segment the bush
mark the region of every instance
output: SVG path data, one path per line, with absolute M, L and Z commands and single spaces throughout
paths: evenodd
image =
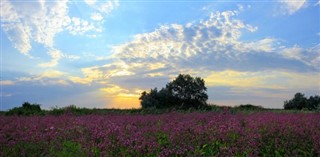
M 50 112 L 49 110 L 49 114 L 54 115 L 72 114 L 75 115 L 85 115 L 93 113 L 97 110 L 96 109 L 80 108 L 74 105 L 70 105 L 65 107 L 59 108 L 57 107 L 53 108 Z
M 246 110 L 262 110 L 265 109 L 261 106 L 258 106 L 250 104 L 244 104 L 246 105 L 242 104 L 240 105 L 234 108 L 237 108 L 235 109 Z
M 12 109 L 10 109 L 7 113 L 6 111 L 6 115 L 43 115 L 44 113 L 45 112 L 41 110 L 40 104 L 31 104 L 28 102 L 24 102 L 21 107 L 16 107 Z

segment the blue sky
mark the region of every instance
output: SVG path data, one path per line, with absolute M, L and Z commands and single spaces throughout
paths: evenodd
M 138 108 L 139 104 L 138 98 L 141 92 L 156 87 L 160 88 L 175 78 L 179 73 L 186 73 L 204 78 L 208 87 L 209 103 L 231 106 L 248 103 L 270 108 L 282 108 L 284 100 L 292 98 L 296 92 L 304 92 L 306 96 L 319 95 L 320 91 L 320 2 L 310 0 L 284 1 L 280 0 L 266 1 L 214 1 L 174 0 L 166 1 L 148 0 L 138 1 L 122 0 L 101 1 L 95 0 L 73 1 L 64 0 L 60 1 L 14 1 L 2 0 L 1 5 L 1 110 L 6 110 L 20 105 L 25 101 L 42 104 L 43 108 L 49 109 L 56 106 L 61 107 L 72 104 L 82 107 L 95 108 Z

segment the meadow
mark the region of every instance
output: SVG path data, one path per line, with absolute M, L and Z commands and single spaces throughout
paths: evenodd
M 241 112 L 235 113 L 229 111 L 209 112 L 200 112 L 196 111 L 188 112 L 173 112 L 158 114 L 146 114 L 138 113 L 123 114 L 117 113 L 76 115 L 66 113 L 58 115 L 9 116 L 0 115 L 0 156 L 280 156 L 320 156 L 320 113 L 315 113 L 271 112 L 267 111 L 244 113 Z

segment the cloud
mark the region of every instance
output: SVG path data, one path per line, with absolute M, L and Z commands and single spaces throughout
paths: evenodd
M 14 81 L 8 80 L 1 80 L 0 83 L 2 85 L 14 85 L 16 83 Z
M 85 3 L 101 13 L 105 14 L 109 14 L 110 13 L 119 6 L 119 0 L 111 0 L 103 1 L 89 0 L 85 0 Z
M 16 49 L 23 54 L 31 56 L 29 53 L 32 48 L 32 42 L 36 42 L 43 45 L 48 49 L 48 53 L 53 59 L 48 63 L 39 64 L 43 67 L 51 67 L 57 65 L 60 58 L 72 59 L 76 57 L 57 51 L 54 44 L 54 39 L 57 34 L 61 32 L 66 31 L 73 35 L 85 35 L 88 33 L 92 33 L 101 32 L 102 30 L 99 23 L 89 22 L 87 20 L 76 17 L 71 17 L 68 15 L 69 11 L 69 0 L 49 1 L 42 1 L 42 0 L 30 2 L 13 1 L 3 0 L 1 3 L 2 12 L 1 17 L 1 27 L 8 38 Z
M 75 76 L 70 76 L 69 78 L 72 82 L 77 83 L 85 84 L 89 84 L 93 82 L 104 84 L 108 79 L 112 77 L 127 76 L 133 75 L 133 73 L 127 70 L 130 68 L 125 64 L 121 62 L 117 62 L 117 63 L 102 65 L 104 66 L 95 66 L 91 67 L 83 68 L 81 70 L 83 77 Z
M 114 62 L 109 64 L 113 64 L 120 62 L 127 67 L 127 70 L 133 74 L 147 76 L 145 75 L 154 76 L 167 75 L 171 77 L 179 73 L 194 73 L 194 69 L 222 71 L 229 69 L 250 71 L 265 70 L 276 68 L 293 69 L 297 67 L 292 61 L 277 52 L 282 51 L 283 47 L 277 38 L 264 38 L 251 41 L 241 41 L 242 33 L 254 33 L 259 28 L 245 23 L 237 17 L 239 13 L 238 11 L 213 12 L 209 17 L 192 23 L 163 25 L 156 29 L 152 32 L 135 35 L 132 41 L 119 45 L 113 47 L 113 53 Z M 157 64 L 161 64 L 162 66 L 151 69 L 149 68 Z M 303 61 L 304 67 L 308 66 Z
M 315 69 L 320 70 L 320 44 L 319 44 L 315 46 L 307 49 L 302 48 L 297 45 L 292 46 L 294 47 L 285 48 L 281 51 L 282 55 L 287 58 L 289 59 L 293 59 L 304 63 L 305 64 L 315 68 Z
M 81 19 L 77 17 L 72 17 L 69 22 L 72 23 L 66 27 L 66 31 L 67 30 L 73 35 L 83 35 L 88 32 L 101 32 L 102 30 L 103 29 L 99 28 L 92 23 L 90 23 L 87 21 L 83 19 Z
M 0 23 L 8 37 L 18 50 L 26 55 L 30 51 L 31 47 L 31 41 L 35 41 L 48 47 L 53 47 L 53 40 L 56 34 L 62 31 L 64 26 L 69 25 L 67 13 L 68 13 L 68 9 L 67 5 L 68 1 L 50 2 L 41 1 L 37 2 L 36 1 L 31 3 L 25 2 L 26 3 L 10 1 L 6 0 L 2 2 L 2 7 L 8 9 L 4 9 L 1 18 L 6 19 Z M 10 14 L 12 16 L 5 17 Z
M 101 14 L 99 13 L 94 13 L 91 15 L 91 19 L 96 21 L 100 21 L 104 19 L 103 18 Z
M 17 83 L 29 82 L 30 83 L 32 82 L 46 86 L 49 85 L 61 85 L 66 86 L 64 85 L 69 85 L 69 82 L 66 80 L 62 78 L 66 75 L 67 75 L 66 73 L 56 70 L 48 70 L 41 73 L 39 74 L 26 77 L 22 77 L 18 78 Z
M 55 49 L 51 49 L 48 51 L 48 55 L 51 57 L 51 61 L 45 63 L 41 63 L 37 66 L 44 68 L 53 67 L 57 65 L 60 59 L 65 58 L 66 58 L 70 60 L 75 60 L 81 58 L 78 56 L 65 54 L 60 51 L 60 50 Z
M 180 73 L 186 73 L 199 76 L 208 79 L 209 85 L 257 87 L 277 88 L 278 84 L 266 84 L 267 79 L 276 79 L 278 74 L 284 76 L 279 72 L 274 72 L 274 75 L 268 77 L 268 74 L 278 70 L 298 71 L 300 69 L 307 69 L 314 70 L 315 66 L 308 63 L 305 57 L 301 59 L 293 58 L 294 54 L 290 55 L 282 52 L 286 51 L 284 47 L 277 39 L 271 38 L 264 38 L 252 41 L 241 41 L 241 37 L 243 33 L 253 33 L 259 29 L 237 18 L 239 11 L 212 12 L 209 17 L 192 23 L 163 25 L 151 32 L 135 35 L 132 41 L 118 45 L 112 47 L 113 55 L 106 65 L 99 66 L 95 66 L 82 69 L 82 76 L 73 77 L 69 78 L 75 83 L 90 84 L 94 82 L 99 84 L 106 85 L 113 84 L 131 91 L 136 88 L 148 89 L 155 87 L 163 87 L 166 83 L 173 79 Z M 317 52 L 316 47 L 307 51 Z M 314 59 L 310 62 L 318 63 Z M 292 53 L 289 49 L 287 53 Z M 308 52 L 304 54 L 308 57 Z
M 270 49 L 269 42 L 258 41 L 254 43 L 243 43 L 238 41 L 239 38 L 243 30 L 246 30 L 252 32 L 258 29 L 257 28 L 247 24 L 245 24 L 241 21 L 233 18 L 239 13 L 236 11 L 227 11 L 225 12 L 217 12 L 210 15 L 209 19 L 201 20 L 197 23 L 188 23 L 185 25 L 174 24 L 161 26 L 153 32 L 136 35 L 133 41 L 114 47 L 114 57 L 125 61 L 126 62 L 130 62 L 130 61 L 147 63 L 159 60 L 169 66 L 173 62 L 188 60 L 192 60 L 193 58 L 202 57 L 202 59 L 209 58 L 215 58 L 222 57 L 233 58 L 237 55 L 239 51 L 248 51 L 244 48 L 239 50 L 238 46 L 247 44 L 249 49 L 250 44 L 263 45 L 260 47 L 266 47 Z
M 204 78 L 206 82 L 207 86 L 211 87 L 216 86 L 226 86 L 235 88 L 254 89 L 258 88 L 265 89 L 272 89 L 276 90 L 309 88 L 310 89 L 314 88 L 314 86 L 319 85 L 319 78 L 320 74 L 316 72 L 309 72 L 301 73 L 289 71 L 273 70 L 253 72 L 245 72 L 230 70 L 225 71 L 211 72 L 208 76 Z M 306 79 L 309 82 L 305 82 Z
M 280 4 L 280 9 L 279 7 L 280 13 L 280 14 L 287 15 L 291 15 L 293 14 L 304 7 L 305 6 L 307 5 L 307 0 L 300 0 L 296 1 L 288 0 L 279 0 Z

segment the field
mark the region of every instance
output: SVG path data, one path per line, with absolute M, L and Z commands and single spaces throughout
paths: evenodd
M 320 156 L 320 114 L 316 113 L 289 113 L 259 112 L 247 114 L 239 113 L 234 114 L 227 112 L 198 112 L 184 113 L 172 112 L 157 115 L 153 114 L 146 115 L 138 114 L 130 114 L 126 115 L 114 114 L 95 114 L 78 116 L 69 114 L 60 115 L 56 116 L 52 115 L 38 116 L 0 116 L 0 156 Z

